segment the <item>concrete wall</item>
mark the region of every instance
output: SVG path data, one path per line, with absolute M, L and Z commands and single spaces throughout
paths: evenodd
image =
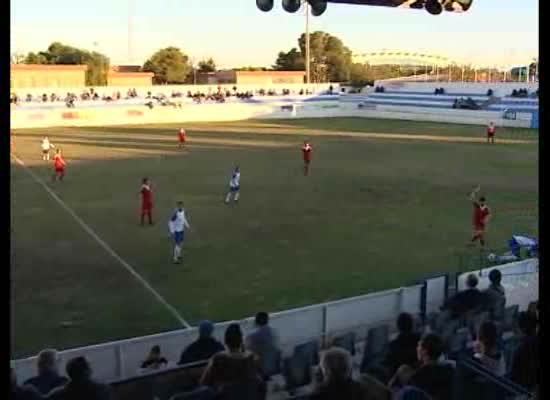
M 26 88 L 40 88 L 41 93 L 51 93 L 52 88 L 81 87 L 85 87 L 85 82 L 86 66 L 40 65 L 22 65 L 19 64 L 11 66 L 10 73 L 10 81 L 11 91 L 21 93 L 23 91 L 27 92 Z
M 157 106 L 152 110 L 142 105 L 129 106 L 64 109 L 11 109 L 11 125 L 13 129 L 64 126 L 98 126 L 167 123 L 210 121 L 231 121 L 258 118 L 270 119 L 293 118 L 361 117 L 374 118 L 381 118 L 481 125 L 486 125 L 493 120 L 497 126 L 531 127 L 531 114 L 519 115 L 517 120 L 503 120 L 500 112 L 444 109 L 432 109 L 416 107 L 376 106 L 360 109 L 354 104 L 340 104 L 336 101 L 299 103 L 291 104 L 282 101 L 273 103 L 243 103 L 239 102 L 220 104 L 184 104 L 179 108 Z
M 107 77 L 107 83 L 110 88 L 111 86 L 118 87 L 131 87 L 131 88 L 143 86 L 152 86 L 153 73 L 122 73 L 110 72 Z

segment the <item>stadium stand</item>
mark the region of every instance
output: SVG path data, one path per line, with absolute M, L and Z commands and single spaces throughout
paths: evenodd
M 502 317 L 492 322 L 492 302 L 454 316 L 453 323 L 441 323 L 443 312 L 439 311 L 450 291 L 447 286 L 452 281 L 448 275 L 429 277 L 423 284 L 300 309 L 296 312 L 274 313 L 269 320 L 281 338 L 282 356 L 271 359 L 270 373 L 266 374 L 261 364 L 247 362 L 250 353 L 242 351 L 244 332 L 254 332 L 258 325 L 253 319 L 215 325 L 214 336 L 224 335 L 227 350 L 208 359 L 175 367 L 173 363 L 163 368 L 130 374 L 126 377 L 107 376 L 104 372 L 118 369 L 109 363 L 130 363 L 131 357 L 115 360 L 104 358 L 98 362 L 92 347 L 59 353 L 73 376 L 76 365 L 78 379 L 90 379 L 91 370 L 97 371 L 97 379 L 109 382 L 114 398 L 122 400 L 207 399 L 220 391 L 219 381 L 233 384 L 223 386 L 226 399 L 323 399 L 339 387 L 355 394 L 362 393 L 370 399 L 390 400 L 394 392 L 402 398 L 422 398 L 422 393 L 402 385 L 416 386 L 437 398 L 478 400 L 516 398 L 531 399 L 539 383 L 537 374 L 525 372 L 538 371 L 537 342 L 538 259 L 528 259 L 492 268 L 478 282 L 479 294 L 487 285 L 495 285 L 493 270 L 499 270 L 506 299 L 506 307 Z M 186 335 L 156 336 L 144 341 L 139 348 L 144 348 L 155 341 L 166 350 L 171 342 L 181 350 L 185 336 L 189 343 L 196 329 L 190 329 Z M 410 361 L 414 339 L 408 343 L 401 338 L 405 334 L 421 335 L 421 365 L 441 367 L 426 369 L 418 376 L 418 365 Z M 398 364 L 399 381 L 389 380 L 388 361 L 397 347 L 408 354 L 392 364 L 393 368 Z M 20 380 L 32 374 L 28 367 L 35 359 L 14 361 L 14 366 Z M 452 394 L 440 395 L 437 386 L 441 379 L 452 380 Z M 54 391 L 61 393 L 81 388 L 73 379 L 65 386 Z M 461 290 L 471 272 L 456 276 L 455 287 Z M 99 383 L 86 381 L 102 397 L 107 389 Z M 133 368 L 135 372 L 142 360 L 135 355 Z M 248 369 L 231 367 L 235 363 L 247 363 Z M 397 332 L 390 321 L 397 317 Z M 321 321 L 315 319 L 317 311 L 321 310 Z M 12 390 L 22 390 L 20 386 L 12 383 Z M 318 322 L 331 325 L 318 329 Z

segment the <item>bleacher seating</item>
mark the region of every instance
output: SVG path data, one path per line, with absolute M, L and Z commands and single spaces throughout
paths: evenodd
M 506 378 L 497 376 L 469 359 L 473 344 L 468 323 L 486 318 L 486 312 L 471 316 L 471 321 L 463 320 L 462 325 L 452 335 L 446 351 L 450 366 L 456 366 L 455 398 L 448 400 L 457 400 L 466 398 L 470 400 L 491 400 L 504 399 L 511 395 L 525 395 L 527 400 L 531 394 Z M 153 373 L 146 376 L 112 383 L 117 399 L 150 400 L 154 398 L 176 400 L 195 400 L 210 399 L 211 393 L 205 389 L 196 391 L 199 378 L 205 366 L 205 362 Z M 320 349 L 318 341 L 311 341 L 296 346 L 292 355 L 284 360 L 282 372 L 284 387 L 272 388 L 268 394 L 268 399 L 285 399 L 302 400 L 309 399 L 315 381 Z M 389 328 L 386 324 L 370 329 L 363 349 L 361 368 L 353 373 L 361 379 L 370 382 L 370 386 L 381 386 L 381 392 L 389 395 L 389 391 L 375 376 L 364 371 L 364 365 L 372 367 L 385 351 L 389 341 Z M 519 338 L 514 334 L 501 342 L 508 366 Z M 354 335 L 346 334 L 334 339 L 331 344 L 342 347 L 351 352 L 355 351 Z M 419 327 L 423 331 L 430 330 L 430 325 L 426 324 Z M 509 308 L 511 316 L 515 307 Z
M 345 348 L 353 357 L 353 376 L 366 384 L 374 394 L 372 399 L 391 400 L 391 390 L 384 385 L 388 380 L 382 364 L 390 342 L 396 334 L 392 324 L 379 320 L 379 322 L 360 327 L 351 323 L 339 330 L 295 342 L 290 352 L 276 353 L 270 361 L 271 370 L 264 374 L 267 380 L 268 400 L 287 399 L 292 396 L 296 399 L 307 399 L 318 380 L 320 353 L 329 346 Z M 506 377 L 497 376 L 470 361 L 474 344 L 474 338 L 480 323 L 488 319 L 490 315 L 481 309 L 450 321 L 446 320 L 443 312 L 432 312 L 427 315 L 414 313 L 415 326 L 419 333 L 433 332 L 444 338 L 446 363 L 456 366 L 457 392 L 454 400 L 487 400 L 505 398 L 497 396 L 519 394 L 529 396 L 529 391 L 510 382 Z M 124 379 L 115 379 L 110 382 L 117 400 L 155 400 L 208 399 L 209 391 L 197 391 L 207 360 L 197 363 L 164 369 Z M 519 309 L 535 311 L 536 307 L 532 303 L 508 304 L 498 328 L 499 344 L 509 374 L 512 357 L 520 342 L 517 332 L 517 322 Z M 323 315 L 333 315 L 331 310 L 348 310 L 350 299 L 336 303 L 323 311 Z M 293 313 L 279 318 L 288 318 L 293 323 L 287 327 L 293 329 L 307 317 L 297 318 Z M 502 270 L 520 268 L 519 263 L 508 266 L 499 266 Z M 526 260 L 524 269 L 531 271 L 533 260 Z M 531 294 L 532 290 L 519 285 L 518 290 Z M 399 290 L 401 302 L 407 298 L 404 290 Z M 428 294 L 427 290 L 420 291 L 416 287 L 412 293 Z M 512 294 L 514 288 L 509 281 L 506 287 Z M 375 309 L 366 308 L 365 312 L 376 313 Z M 288 337 L 289 332 L 280 332 L 282 337 Z M 378 302 L 382 298 L 379 294 L 373 298 Z M 366 305 L 365 298 L 359 297 L 359 301 Z M 314 309 L 310 307 L 303 310 L 312 313 Z M 394 305 L 396 297 L 390 297 Z M 246 326 L 246 321 L 241 321 L 242 326 Z M 429 278 L 439 280 L 440 276 Z M 106 370 L 112 366 L 105 365 Z M 533 274 L 539 273 L 534 269 Z M 521 298 L 516 295 L 515 300 Z

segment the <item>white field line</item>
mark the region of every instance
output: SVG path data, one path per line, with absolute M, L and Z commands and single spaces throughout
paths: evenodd
M 115 259 L 160 303 L 172 314 L 183 327 L 187 328 L 191 327 L 175 308 L 165 300 L 163 296 L 158 293 L 132 266 L 123 259 L 104 241 L 97 235 L 95 231 L 84 222 L 70 207 L 47 186 L 41 178 L 40 178 L 17 157 L 12 155 L 16 162 L 22 166 L 38 184 L 40 184 L 63 209 L 68 212 L 89 235 L 108 253 Z

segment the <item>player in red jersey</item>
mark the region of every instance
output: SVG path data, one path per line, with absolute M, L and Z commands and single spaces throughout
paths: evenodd
M 309 143 L 308 141 L 305 141 L 303 147 L 302 145 L 302 150 L 304 165 L 304 176 L 308 176 L 309 172 L 309 167 L 311 160 L 312 147 Z
M 480 189 L 479 185 L 470 195 L 469 199 L 472 201 L 474 210 L 473 215 L 473 236 L 471 242 L 473 245 L 478 239 L 482 247 L 485 246 L 485 241 L 484 237 L 485 233 L 485 229 L 489 221 L 491 215 L 489 207 L 486 204 L 486 200 L 483 196 L 476 200 L 476 196 Z
M 53 176 L 53 181 L 57 181 L 56 180 L 58 177 L 61 182 L 63 180 L 65 173 L 65 169 L 66 163 L 62 156 L 61 151 L 61 149 L 57 149 L 53 159 L 54 163 L 55 172 Z
M 487 143 L 491 143 L 494 144 L 495 142 L 495 138 L 496 128 L 493 122 L 490 122 L 490 123 L 487 129 Z
M 184 148 L 186 140 L 186 133 L 185 129 L 181 128 L 180 129 L 178 133 L 179 146 L 180 148 Z
M 148 218 L 149 225 L 153 225 L 152 216 L 153 201 L 152 200 L 152 190 L 148 178 L 143 178 L 140 192 L 141 196 L 141 225 L 144 225 L 145 216 L 149 217 Z

